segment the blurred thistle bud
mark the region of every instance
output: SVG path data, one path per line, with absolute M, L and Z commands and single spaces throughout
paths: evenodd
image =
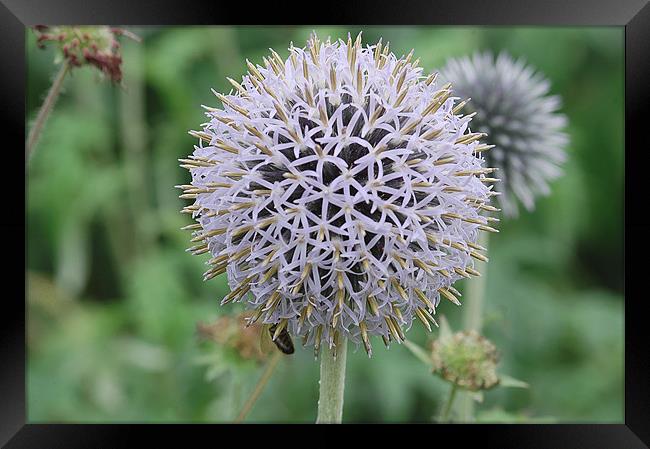
M 433 369 L 433 373 L 454 384 L 461 388 L 473 391 L 491 389 L 500 382 L 495 370 L 498 359 L 496 347 L 488 340 L 473 330 L 454 333 L 450 337 L 436 339 L 432 345 L 431 357 Z
M 488 165 L 498 167 L 501 181 L 496 189 L 503 193 L 498 200 L 506 216 L 515 217 L 518 213 L 517 198 L 529 211 L 534 208 L 535 196 L 550 194 L 548 182 L 562 175 L 560 166 L 566 159 L 565 148 L 569 143 L 568 135 L 561 130 L 567 125 L 566 116 L 557 112 L 561 105 L 561 98 L 557 95 L 549 95 L 550 83 L 541 73 L 537 72 L 520 59 L 516 61 L 503 51 L 495 58 L 492 53 L 487 52 L 450 60 L 441 72 L 445 79 L 452 82 L 458 94 L 471 99 L 463 109 L 467 113 L 477 112 L 472 122 L 472 130 L 488 134 L 487 142 L 497 146 L 486 154 Z
M 104 26 L 54 26 L 36 25 L 33 29 L 37 37 L 37 45 L 41 48 L 45 48 L 45 43 L 51 43 L 59 48 L 60 52 L 57 58 L 65 61 L 72 67 L 80 67 L 84 65 L 91 65 L 97 68 L 113 82 L 119 83 L 122 79 L 120 45 L 116 37 L 123 35 L 139 41 L 138 37 L 126 30 Z
M 247 319 L 251 317 L 249 312 L 235 316 L 222 316 L 212 323 L 207 324 L 199 322 L 196 327 L 197 333 L 200 339 L 213 341 L 222 346 L 233 349 L 243 360 L 249 360 L 264 361 L 268 356 L 269 352 L 260 344 L 262 335 L 262 324 L 256 324 L 248 326 Z
M 182 210 L 198 222 L 185 228 L 193 231 L 193 254 L 211 253 L 206 280 L 226 272 L 231 290 L 221 304 L 242 300 L 254 312 L 251 322 L 262 321 L 303 339 L 303 345 L 313 346 L 317 354 L 322 343 L 334 348 L 340 336 L 362 344 L 371 356 L 370 336 L 381 336 L 387 346 L 392 339 L 400 342 L 416 317 L 430 330 L 441 296 L 459 305 L 458 292 L 451 285 L 460 278 L 478 275 L 473 260 L 487 260 L 476 243 L 480 231 L 497 232 L 481 211 L 488 210 L 494 180 L 481 154 L 488 147 L 479 142 L 483 134 L 467 132 L 471 116 L 460 115 L 450 85 L 437 86 L 435 73 L 426 77 L 411 53 L 398 58 L 381 43 L 362 47 L 360 34 L 355 40 L 322 41 L 314 34 L 305 48 L 290 46 L 287 60 L 272 50 L 261 66 L 248 62 L 249 71 L 240 82 L 229 80 L 235 90 L 225 95 L 215 92 L 223 108 L 205 107 L 208 120 L 201 131 L 189 132 L 200 140 L 192 155 L 179 161 L 191 172 L 192 184 L 177 186 L 185 191 L 180 198 L 194 200 L 194 204 Z

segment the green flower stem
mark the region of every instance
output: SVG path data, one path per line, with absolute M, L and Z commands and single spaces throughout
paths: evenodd
M 158 229 L 152 227 L 151 223 L 155 222 L 155 215 L 149 202 L 151 185 L 148 181 L 151 167 L 147 160 L 146 150 L 148 141 L 145 111 L 144 56 L 144 49 L 140 46 L 133 45 L 124 47 L 122 54 L 124 65 L 129 68 L 126 87 L 119 91 L 120 141 L 128 191 L 126 198 L 126 203 L 130 208 L 132 217 L 139 217 L 133 220 L 133 250 L 138 255 L 146 253 L 152 249 L 157 235 Z
M 485 299 L 485 294 L 487 274 L 487 264 L 483 262 L 477 261 L 477 269 L 482 275 L 466 281 L 466 290 L 464 295 L 463 314 L 463 327 L 467 330 L 474 330 L 480 333 L 483 323 L 483 311 Z M 468 392 L 461 392 L 459 399 L 458 406 L 459 419 L 463 422 L 472 422 L 474 413 L 474 400 Z M 487 249 L 489 244 L 489 232 L 481 232 L 477 243 Z
M 67 62 L 63 62 L 60 67 L 45 100 L 40 109 L 29 133 L 25 149 L 26 153 L 26 159 L 28 162 L 37 143 L 46 121 L 59 95 L 65 78 L 68 72 L 70 67 Z
M 452 382 L 450 393 L 447 401 L 442 411 L 439 423 L 444 423 L 448 422 L 450 413 L 456 394 L 458 388 L 456 384 Z
M 483 322 L 482 318 L 484 302 L 487 274 L 487 266 L 486 262 L 476 261 L 476 268 L 481 274 L 481 276 L 470 279 L 466 281 L 466 291 L 464 295 L 465 300 L 463 306 L 463 325 L 466 330 L 474 330 L 480 333 Z M 487 249 L 489 244 L 489 232 L 481 232 L 477 243 Z
M 268 362 L 266 367 L 255 388 L 247 400 L 234 422 L 237 423 L 241 423 L 250 411 L 271 377 L 282 355 L 282 353 L 278 351 L 274 351 L 272 358 Z
M 318 406 L 318 414 L 316 423 L 341 423 L 344 398 L 345 375 L 347 352 L 347 340 L 342 338 L 336 348 L 336 356 L 333 349 L 325 348 L 321 356 L 320 377 L 320 388 Z
M 230 399 L 230 411 L 229 416 L 234 416 L 239 410 L 241 403 L 241 398 L 242 382 L 241 378 L 233 373 L 230 383 L 231 383 L 229 401 Z
M 466 392 L 462 392 L 459 397 L 458 406 L 459 419 L 461 422 L 468 423 L 473 422 L 474 408 L 474 399 Z

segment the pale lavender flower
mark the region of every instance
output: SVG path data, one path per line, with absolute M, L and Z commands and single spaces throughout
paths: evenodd
M 495 231 L 480 211 L 494 209 L 487 204 L 493 192 L 481 152 L 489 146 L 478 143 L 481 134 L 467 133 L 471 117 L 457 114 L 449 86 L 437 87 L 434 74 L 425 78 L 411 54 L 399 59 L 380 43 L 362 48 L 361 38 L 321 42 L 314 34 L 306 48 L 291 47 L 286 61 L 273 51 L 261 67 L 248 63 L 249 71 L 240 82 L 230 80 L 235 90 L 227 96 L 214 92 L 224 105 L 220 108 L 206 107 L 209 122 L 192 134 L 200 138 L 192 156 L 181 161 L 193 176 L 182 197 L 196 202 L 183 210 L 196 218 L 193 254 L 210 253 L 212 267 L 205 275 L 206 280 L 226 271 L 232 292 L 221 302 L 241 301 L 254 310 L 253 319 L 285 329 L 318 351 L 323 342 L 334 347 L 340 336 L 362 343 L 370 355 L 370 336 L 380 335 L 386 343 L 404 340 L 404 331 L 417 316 L 429 329 L 441 295 L 458 304 L 457 292 L 451 285 L 460 278 L 478 274 L 473 267 L 473 259 L 485 260 L 476 241 L 480 230 Z
M 496 58 L 489 51 L 448 61 L 441 73 L 445 79 L 452 82 L 457 93 L 464 98 L 471 97 L 463 112 L 478 112 L 472 122 L 472 130 L 488 133 L 487 142 L 496 145 L 486 156 L 488 165 L 498 168 L 501 181 L 496 189 L 504 194 L 499 197 L 499 202 L 506 216 L 516 216 L 518 212 L 517 198 L 528 211 L 533 209 L 536 196 L 550 194 L 548 182 L 561 175 L 560 165 L 567 159 L 564 149 L 568 143 L 568 137 L 562 130 L 567 124 L 566 116 L 557 112 L 561 105 L 561 98 L 556 95 L 549 95 L 550 83 L 544 76 L 529 66 L 521 59 L 515 60 L 506 53 L 499 54 Z

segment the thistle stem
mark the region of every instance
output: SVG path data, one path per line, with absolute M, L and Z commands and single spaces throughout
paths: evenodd
M 274 354 L 267 364 L 265 369 L 262 375 L 258 381 L 253 391 L 242 408 L 234 423 L 241 423 L 250 411 L 262 392 L 272 375 L 282 355 L 279 351 L 274 351 Z
M 483 275 L 467 280 L 465 298 L 463 309 L 463 325 L 466 330 L 473 330 L 480 332 L 483 324 L 482 315 L 485 298 L 485 293 L 487 274 L 487 265 L 485 262 L 477 261 L 477 269 Z M 485 232 L 481 232 L 477 243 L 487 249 L 489 244 L 489 233 Z
M 477 261 L 477 270 L 481 272 L 482 276 L 467 280 L 464 305 L 463 306 L 463 325 L 466 330 L 474 330 L 480 333 L 483 323 L 483 311 L 485 300 L 485 294 L 487 274 L 487 264 L 483 262 Z M 459 399 L 458 407 L 459 419 L 463 422 L 472 422 L 474 413 L 474 401 L 468 392 L 462 392 Z M 479 234 L 478 244 L 487 249 L 489 244 L 489 233 L 483 232 Z
M 452 383 L 451 386 L 450 394 L 441 414 L 439 423 L 446 423 L 449 419 L 449 415 L 453 405 L 457 390 L 457 385 L 454 383 Z
M 133 251 L 138 255 L 150 251 L 157 236 L 158 229 L 152 230 L 151 223 L 154 216 L 149 200 L 150 196 L 151 183 L 146 181 L 149 177 L 150 165 L 147 160 L 146 150 L 148 142 L 145 112 L 145 89 L 143 76 L 144 68 L 144 49 L 140 46 L 133 45 L 124 47 L 122 54 L 124 64 L 129 67 L 129 74 L 126 88 L 121 89 L 119 93 L 120 131 L 122 154 L 124 161 L 127 188 L 129 192 L 126 196 L 126 202 L 131 208 L 131 217 L 140 217 L 133 220 Z
M 241 398 L 242 382 L 240 377 L 233 374 L 231 378 L 230 397 L 230 405 L 231 415 L 234 415 L 239 409 L 241 402 Z
M 342 338 L 335 349 L 325 348 L 321 357 L 320 376 L 320 386 L 318 406 L 318 414 L 316 423 L 341 423 L 344 398 L 345 375 L 347 352 L 347 340 Z
M 66 62 L 63 62 L 60 67 L 52 84 L 46 98 L 43 103 L 38 113 L 35 121 L 29 133 L 26 146 L 26 159 L 29 160 L 37 143 L 45 123 L 60 93 L 65 77 L 69 70 L 70 65 Z

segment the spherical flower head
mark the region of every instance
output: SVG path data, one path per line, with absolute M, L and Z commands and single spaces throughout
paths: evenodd
M 488 209 L 493 181 L 481 155 L 480 134 L 467 133 L 470 118 L 458 114 L 449 85 L 437 87 L 434 74 L 425 78 L 410 54 L 399 59 L 380 43 L 362 47 L 361 38 L 323 42 L 313 35 L 306 48 L 291 47 L 286 61 L 273 51 L 261 67 L 248 62 L 249 71 L 240 82 L 231 80 L 235 90 L 229 95 L 216 94 L 224 108 L 206 107 L 209 121 L 195 135 L 200 140 L 191 157 L 180 160 L 193 176 L 182 197 L 196 201 L 182 211 L 190 214 L 199 222 L 187 228 L 195 230 L 191 252 L 212 254 L 206 280 L 226 271 L 232 291 L 221 302 L 241 301 L 254 311 L 253 319 L 287 330 L 318 351 L 323 343 L 334 347 L 341 336 L 362 344 L 371 353 L 370 335 L 381 336 L 387 346 L 392 339 L 401 342 L 415 317 L 429 327 L 441 296 L 458 303 L 453 283 L 460 278 L 478 274 L 473 267 L 473 259 L 486 260 L 476 242 L 480 230 L 495 231 L 480 211 Z
M 116 37 L 123 34 L 135 38 L 133 34 L 121 29 L 104 26 L 51 26 L 39 25 L 34 27 L 37 38 L 37 43 L 40 48 L 44 48 L 47 41 L 59 47 L 61 52 L 56 58 L 64 60 L 72 67 L 80 67 L 84 65 L 91 65 L 98 69 L 113 82 L 119 83 L 122 78 L 121 66 L 122 58 L 119 52 L 120 44 Z
M 498 359 L 496 347 L 488 340 L 474 331 L 466 331 L 456 333 L 447 338 L 438 339 L 433 342 L 431 355 L 433 368 L 433 372 L 449 382 L 453 383 L 462 388 L 473 391 L 490 389 L 498 384 L 499 380 L 496 373 L 496 366 Z
M 568 143 L 568 136 L 562 130 L 567 124 L 567 117 L 557 112 L 561 105 L 561 98 L 556 95 L 549 95 L 550 83 L 541 73 L 537 72 L 522 60 L 515 60 L 506 53 L 500 53 L 496 58 L 488 51 L 457 59 L 451 59 L 441 71 L 445 79 L 452 82 L 457 93 L 462 96 L 472 98 L 463 109 L 466 113 L 477 112 L 472 122 L 472 130 L 488 133 L 487 142 L 496 146 L 485 154 L 488 164 L 499 169 L 500 181 L 496 189 L 503 194 L 498 199 L 505 215 L 512 217 L 518 214 L 517 199 L 528 211 L 533 209 L 536 196 L 550 194 L 548 182 L 561 175 L 560 165 L 566 160 L 565 148 Z

